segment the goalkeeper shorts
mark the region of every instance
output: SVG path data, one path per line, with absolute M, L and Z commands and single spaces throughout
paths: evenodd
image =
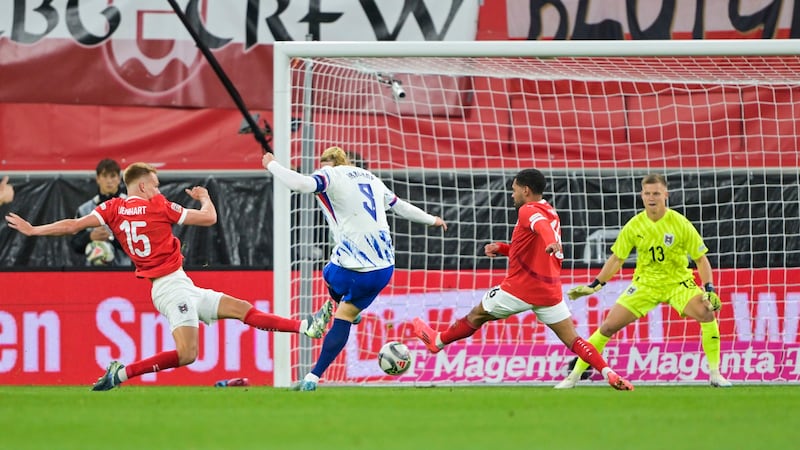
M 703 292 L 695 283 L 694 279 L 690 279 L 674 284 L 667 284 L 663 286 L 656 287 L 641 285 L 634 281 L 629 285 L 616 301 L 631 312 L 638 318 L 642 317 L 661 303 L 667 303 L 682 317 L 686 317 L 683 313 L 686 306 L 692 298 L 703 294 Z

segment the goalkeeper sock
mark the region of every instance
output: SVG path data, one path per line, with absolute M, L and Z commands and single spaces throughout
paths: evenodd
M 164 351 L 145 359 L 138 361 L 126 366 L 125 369 L 127 379 L 144 374 L 172 368 L 179 366 L 179 358 L 176 350 L 172 350 L 170 351 Z M 120 381 L 125 381 L 121 376 Z
M 702 347 L 707 359 L 709 368 L 711 371 L 719 370 L 720 358 L 720 346 L 719 329 L 717 320 L 716 319 L 709 322 L 700 323 L 702 335 Z
M 325 371 L 344 348 L 349 336 L 351 324 L 349 321 L 337 318 L 335 318 L 333 324 L 328 332 L 325 336 L 319 358 L 316 363 L 311 373 L 317 377 L 321 377 Z
M 298 332 L 300 329 L 301 321 L 293 319 L 286 318 L 272 314 L 265 313 L 253 307 L 245 315 L 242 322 L 252 327 L 267 331 Z
M 588 342 L 592 344 L 596 350 L 598 355 L 602 355 L 604 348 L 611 338 L 602 335 L 598 329 L 589 337 Z M 590 366 L 591 361 L 584 360 L 579 353 L 578 356 L 582 358 L 577 360 L 572 372 L 571 371 L 570 376 L 579 376 Z M 594 366 L 594 364 L 591 364 L 596 370 L 601 370 Z
M 443 344 L 442 347 L 450 343 L 473 335 L 479 327 L 477 328 L 470 323 L 465 316 L 455 322 L 445 331 L 438 334 L 436 344 Z

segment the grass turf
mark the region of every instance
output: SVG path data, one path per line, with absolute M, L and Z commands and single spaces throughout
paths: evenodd
M 107 392 L 90 392 L 88 387 L 0 387 L 0 449 L 316 449 L 389 449 L 412 448 L 427 450 L 454 449 L 577 449 L 600 448 L 619 449 L 796 449 L 800 436 L 796 410 L 800 402 L 800 386 L 767 386 L 745 385 L 727 389 L 715 389 L 705 386 L 640 386 L 633 392 L 618 392 L 608 388 L 587 387 L 564 391 L 532 386 L 498 387 L 373 388 L 363 387 L 321 387 L 317 392 L 299 392 L 263 387 L 236 388 L 190 387 L 147 387 L 127 386 Z

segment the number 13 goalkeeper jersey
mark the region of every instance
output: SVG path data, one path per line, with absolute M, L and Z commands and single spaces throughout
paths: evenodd
M 688 268 L 687 254 L 693 261 L 706 254 L 708 250 L 697 230 L 689 220 L 675 210 L 667 209 L 666 214 L 656 222 L 649 219 L 644 211 L 631 218 L 624 226 L 610 250 L 621 260 L 627 259 L 633 248 L 637 249 L 637 257 L 634 278 L 642 285 L 656 287 L 678 283 L 692 277 L 692 270 Z

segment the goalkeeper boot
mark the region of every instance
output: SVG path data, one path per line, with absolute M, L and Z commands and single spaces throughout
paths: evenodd
M 304 333 L 308 336 L 316 339 L 320 338 L 324 335 L 327 325 L 332 317 L 333 309 L 333 302 L 328 299 L 318 311 L 308 317 L 307 322 L 307 327 Z
M 312 381 L 306 380 L 301 380 L 292 386 L 291 390 L 296 391 L 315 391 L 317 387 L 317 383 Z
M 613 371 L 607 371 L 607 381 L 614 389 L 619 390 L 633 391 L 634 389 L 633 385 L 629 382 L 617 374 Z
M 574 373 L 575 372 L 571 372 L 568 376 L 560 382 L 553 387 L 556 389 L 570 389 L 575 387 L 580 380 L 580 376 Z
M 118 372 L 124 368 L 124 365 L 116 361 L 112 361 L 107 368 L 103 376 L 99 377 L 97 381 L 93 386 L 92 391 L 106 391 L 118 386 L 122 383 L 119 378 Z
M 419 318 L 413 318 L 413 329 L 415 336 L 419 338 L 426 346 L 431 353 L 438 353 L 441 349 L 436 344 L 436 339 L 437 333 L 429 326 Z
M 712 370 L 710 373 L 710 383 L 712 387 L 732 387 L 732 384 L 723 376 L 721 374 L 719 370 Z

